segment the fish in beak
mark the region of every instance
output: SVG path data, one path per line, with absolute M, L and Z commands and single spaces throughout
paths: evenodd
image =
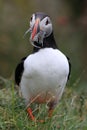
M 34 25 L 27 30 L 24 35 L 25 36 L 29 31 L 31 33 L 30 40 L 32 45 L 38 48 L 41 48 L 43 45 L 43 40 L 46 33 L 47 32 L 45 32 L 41 29 L 40 28 L 40 18 L 37 18 L 35 21 Z

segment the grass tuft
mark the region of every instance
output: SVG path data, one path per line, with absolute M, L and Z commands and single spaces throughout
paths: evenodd
M 79 91 L 75 90 L 70 87 L 66 87 L 64 94 L 58 105 L 54 111 L 53 116 L 51 119 L 48 119 L 47 114 L 47 109 L 45 104 L 38 107 L 38 105 L 36 104 L 31 104 L 33 108 L 34 112 L 35 115 L 37 119 L 43 119 L 46 121 L 43 123 L 37 122 L 32 122 L 27 115 L 26 110 L 25 104 L 23 99 L 19 95 L 17 90 L 14 85 L 13 81 L 5 79 L 1 77 L 0 78 L 0 130 L 87 130 L 87 93 L 86 89 L 82 91 L 83 90 Z

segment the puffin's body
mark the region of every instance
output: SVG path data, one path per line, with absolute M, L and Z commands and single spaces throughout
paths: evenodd
M 18 65 L 15 72 L 15 80 L 17 84 L 21 87 L 22 94 L 27 103 L 29 103 L 33 101 L 39 103 L 47 103 L 49 107 L 49 110 L 53 110 L 56 105 L 60 99 L 62 95 L 66 84 L 70 74 L 70 66 L 69 59 L 57 48 L 53 34 L 52 27 L 52 25 L 50 19 L 46 14 L 42 13 L 34 13 L 31 19 L 32 20 L 30 23 L 30 28 L 27 32 L 31 30 L 31 38 L 30 38 L 33 45 L 34 46 L 33 53 L 21 60 L 21 61 Z M 45 25 L 47 26 L 48 24 L 48 27 L 45 27 Z

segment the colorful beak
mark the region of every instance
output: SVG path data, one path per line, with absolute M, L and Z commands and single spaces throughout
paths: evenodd
M 38 33 L 39 29 L 39 24 L 40 20 L 41 19 L 37 18 L 34 25 L 31 36 L 32 41 L 37 33 Z

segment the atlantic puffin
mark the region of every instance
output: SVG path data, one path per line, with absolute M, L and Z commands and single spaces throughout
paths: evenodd
M 48 116 L 51 116 L 53 112 L 54 109 L 58 103 L 64 91 L 64 89 L 69 78 L 71 69 L 71 65 L 68 57 L 63 54 L 59 49 L 56 44 L 54 36 L 53 31 L 52 23 L 50 17 L 46 14 L 42 12 L 35 12 L 31 17 L 30 22 L 30 26 L 28 30 L 24 33 L 27 34 L 29 31 L 30 33 L 30 41 L 33 46 L 33 50 L 31 55 L 30 53 L 27 57 L 23 58 L 17 66 L 15 72 L 15 81 L 18 86 L 20 86 L 23 98 L 25 99 L 27 105 L 28 105 L 27 110 L 27 111 L 30 116 L 32 120 L 35 120 L 35 116 L 33 115 L 32 110 L 28 104 L 29 104 L 32 102 L 39 103 L 46 103 L 48 106 Z

